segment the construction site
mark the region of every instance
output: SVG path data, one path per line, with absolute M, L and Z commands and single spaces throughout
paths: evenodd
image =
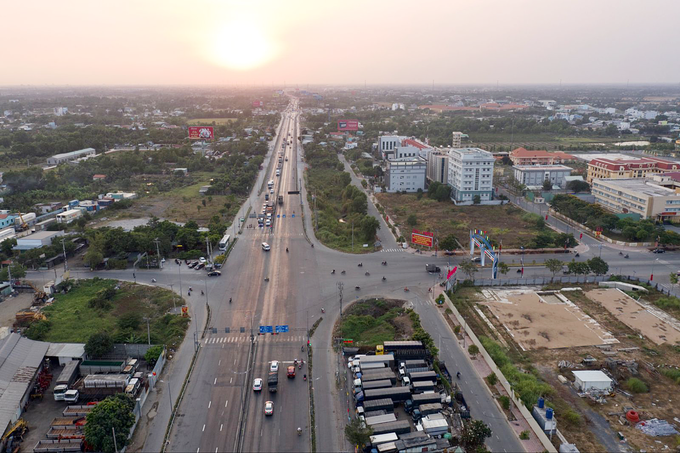
M 680 357 L 677 350 L 680 339 L 680 322 L 645 300 L 645 288 L 633 293 L 630 285 L 617 287 L 599 287 L 595 284 L 578 287 L 559 287 L 458 288 L 453 294 L 452 300 L 476 334 L 490 339 L 514 366 L 521 373 L 535 376 L 540 383 L 549 385 L 543 395 L 547 407 L 554 410 L 554 417 L 550 420 L 534 415 L 539 425 L 550 429 L 556 446 L 560 446 L 559 438 L 575 445 L 579 451 L 625 451 L 674 449 L 680 429 L 680 412 L 676 399 L 680 391 Z M 507 378 L 513 386 L 519 378 L 512 374 Z M 546 411 L 528 406 L 536 415 Z

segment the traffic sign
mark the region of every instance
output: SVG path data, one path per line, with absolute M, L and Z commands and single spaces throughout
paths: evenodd
M 292 214 L 293 219 L 295 216 L 295 214 Z
M 280 218 L 280 214 L 277 214 L 277 218 Z
M 281 216 L 284 218 L 287 216 L 284 214 Z
M 275 328 L 276 333 L 285 333 L 289 331 L 289 326 L 287 325 L 276 325 Z
M 353 343 L 353 339 L 343 339 L 343 341 L 344 343 L 349 344 Z
M 263 334 L 266 333 L 272 333 L 273 331 L 273 326 L 269 325 L 265 326 L 260 326 L 259 329 L 259 333 Z

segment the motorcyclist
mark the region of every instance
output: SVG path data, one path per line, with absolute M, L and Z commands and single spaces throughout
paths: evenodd
M 286 247 L 286 253 L 290 252 L 289 251 L 288 247 Z
M 229 303 L 231 304 L 232 303 L 232 299 L 230 296 Z

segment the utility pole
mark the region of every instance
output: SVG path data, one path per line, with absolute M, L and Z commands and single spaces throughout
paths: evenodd
M 154 241 L 157 251 L 157 255 L 158 265 L 161 270 L 162 268 L 162 261 L 160 256 L 159 245 L 159 239 L 155 237 Z
M 352 239 L 352 253 L 354 250 L 354 231 L 353 233 L 354 228 L 353 223 L 354 223 L 352 219 L 351 223 Z
M 340 315 L 342 318 L 343 308 L 343 293 L 344 283 L 340 281 L 336 283 L 338 284 L 337 285 L 339 294 L 340 310 Z
M 10 292 L 13 292 L 12 281 L 11 273 L 11 269 L 12 261 L 10 261 L 8 265 L 8 277 L 10 288 Z
M 150 345 L 150 326 L 149 321 L 151 320 L 147 317 L 144 317 L 145 322 L 146 320 L 147 326 L 147 335 L 148 345 Z
M 113 436 L 114 447 L 115 453 L 118 453 L 117 446 L 115 431 L 115 427 L 112 426 L 112 430 Z
M 67 259 L 66 255 L 64 239 L 62 239 L 62 244 L 64 260 L 64 272 L 66 272 L 68 270 Z
M 181 264 L 181 260 L 180 263 L 178 266 L 179 282 L 180 292 L 180 296 L 183 297 L 182 288 L 181 273 L 181 269 L 182 265 Z

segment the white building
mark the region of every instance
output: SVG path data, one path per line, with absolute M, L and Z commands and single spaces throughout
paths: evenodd
M 571 175 L 572 168 L 562 165 L 521 165 L 519 166 L 513 166 L 514 178 L 520 183 L 530 188 L 535 187 L 542 187 L 545 180 L 551 181 L 552 186 L 556 186 L 560 188 L 564 188 L 566 184 L 565 178 Z
M 623 179 L 593 179 L 591 191 L 597 203 L 616 213 L 639 214 L 641 218 L 659 221 L 670 221 L 676 223 L 680 220 L 680 190 L 674 190 L 657 184 L 653 181 L 639 178 L 627 178 Z
M 427 157 L 427 178 L 431 183 L 436 181 L 444 184 L 448 184 L 448 176 L 449 158 L 448 153 L 437 150 L 429 153 Z
M 387 192 L 416 192 L 420 189 L 424 190 L 426 177 L 427 163 L 425 159 L 418 157 L 405 160 L 387 160 L 387 170 L 385 174 L 385 180 L 387 184 Z
M 461 132 L 452 132 L 452 148 L 456 149 L 461 148 L 462 148 L 462 139 L 465 134 Z
M 378 149 L 381 154 L 383 159 L 391 158 L 394 153 L 395 148 L 401 144 L 402 139 L 407 137 L 403 137 L 394 135 L 387 135 L 378 137 Z
M 16 250 L 29 250 L 51 245 L 55 238 L 64 235 L 64 231 L 40 231 L 27 236 L 17 239 L 17 245 L 13 248 Z
M 592 390 L 601 391 L 605 391 L 612 388 L 612 379 L 608 377 L 605 373 L 599 370 L 584 370 L 582 371 L 574 371 L 572 372 L 575 378 L 574 384 L 577 389 L 583 392 Z
M 95 148 L 86 148 L 80 150 L 54 155 L 46 160 L 49 165 L 57 165 L 61 163 L 66 162 L 73 161 L 85 157 L 92 157 L 96 155 Z
M 481 202 L 491 201 L 493 197 L 493 171 L 495 160 L 492 153 L 478 148 L 460 148 L 458 149 L 451 149 L 448 153 L 449 157 L 448 176 L 448 183 L 452 188 L 451 196 L 453 201 L 457 204 L 473 204 L 475 196 L 479 196 Z

